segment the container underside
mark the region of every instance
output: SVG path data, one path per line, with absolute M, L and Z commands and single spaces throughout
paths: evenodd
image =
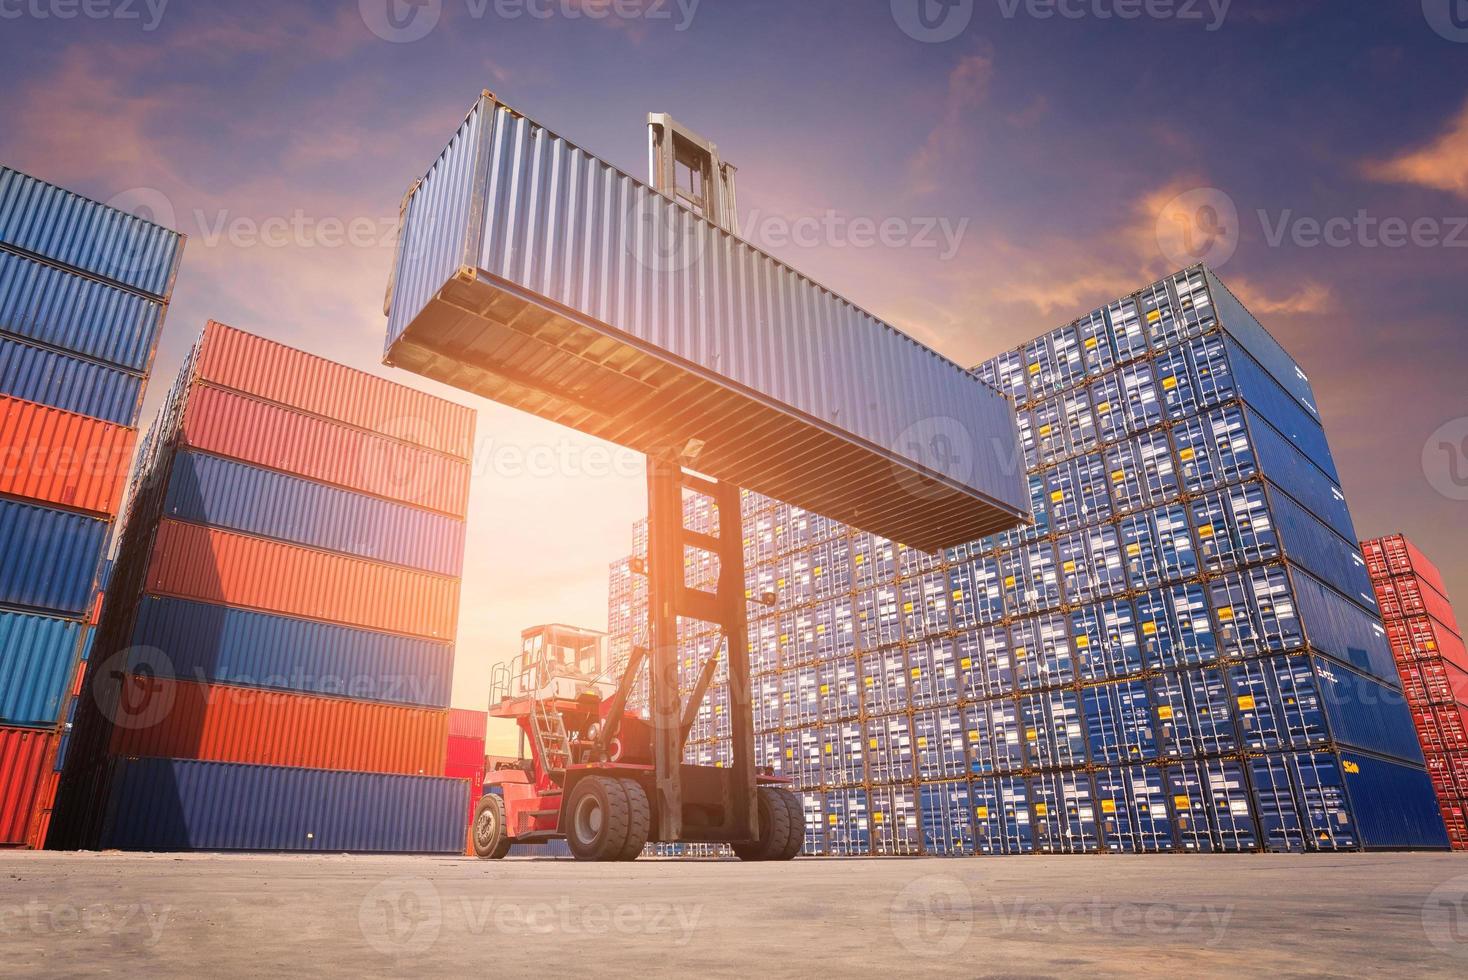
M 841 435 L 822 422 L 781 409 L 756 394 L 716 380 L 697 367 L 652 352 L 634 338 L 549 303 L 505 281 L 481 272 L 454 278 L 439 291 L 388 350 L 388 363 L 649 455 L 679 454 L 693 439 L 704 445 L 689 465 L 700 472 L 931 553 L 1021 525 L 1028 516 L 988 497 L 977 495 L 882 448 Z

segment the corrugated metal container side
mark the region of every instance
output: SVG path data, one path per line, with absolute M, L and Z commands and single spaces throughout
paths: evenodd
M 1264 420 L 1251 411 L 1246 411 L 1245 415 L 1259 470 L 1273 482 L 1348 541 L 1357 540 L 1353 521 L 1342 489 L 1302 453 L 1299 449 Z
M 1240 396 L 1263 418 L 1290 441 L 1334 482 L 1339 483 L 1340 478 L 1324 432 L 1318 420 L 1307 412 L 1261 368 L 1252 357 L 1230 345 L 1230 364 Z
M 30 826 L 41 791 L 50 769 L 49 764 L 54 738 L 53 733 L 26 729 L 0 728 L 0 846 L 20 846 L 26 843 Z
M 1421 765 L 1423 758 L 1406 697 L 1400 692 L 1350 670 L 1317 658 L 1314 665 L 1332 734 L 1337 741 L 1355 748 Z
M 179 599 L 144 596 L 138 602 L 136 621 L 129 644 L 134 650 L 128 669 L 152 668 L 159 676 L 445 709 L 451 697 L 454 649 L 449 643 L 363 630 Z
M 135 675 L 126 680 L 128 716 L 117 719 L 111 742 L 112 755 L 178 758 L 322 769 L 436 775 L 443 773 L 447 732 L 447 711 L 198 683 Z
M 390 298 L 387 355 L 389 362 L 644 452 L 699 441 L 698 470 L 932 551 L 1017 526 L 1027 513 L 1027 488 L 1008 451 L 1015 434 L 1014 408 L 1000 393 L 960 367 L 770 257 L 485 95 L 475 106 L 408 202 Z
M 1306 374 L 1297 363 L 1210 269 L 1205 271 L 1218 319 L 1224 330 L 1236 339 L 1245 350 L 1317 421 L 1320 417 L 1313 389 Z
M 233 461 L 182 450 L 171 458 L 164 514 L 180 520 L 211 525 L 316 548 L 458 577 L 462 570 L 466 524 L 461 520 Z
M 1400 534 L 1362 542 L 1373 579 L 1402 575 L 1417 575 L 1439 593 L 1446 596 L 1448 591 L 1440 570 L 1414 543 Z
M 1299 618 L 1304 624 L 1314 648 L 1389 684 L 1397 684 L 1399 680 L 1392 652 L 1380 619 L 1364 610 L 1301 568 L 1293 567 L 1290 576 Z
M 128 850 L 230 850 L 413 853 L 458 854 L 463 850 L 467 826 L 468 783 L 443 778 L 276 768 L 181 760 L 143 759 L 115 761 L 100 846 Z
M 182 426 L 183 444 L 194 448 L 461 518 L 467 511 L 470 470 L 469 463 L 426 450 L 208 385 L 195 385 L 189 393 Z
M 196 369 L 198 378 L 325 418 L 332 419 L 464 459 L 471 458 L 475 418 L 474 410 L 278 343 L 211 321 L 205 328 Z
M 0 450 L 6 464 L 0 468 L 0 493 L 22 496 L 96 514 L 114 516 L 119 505 L 134 444 L 135 430 L 11 397 L 0 397 Z
M 168 298 L 184 241 L 178 233 L 8 168 L 0 167 L 0 242 L 160 298 Z
M 140 373 L 148 370 L 165 307 L 159 302 L 0 249 L 0 330 L 50 346 Z
M 135 425 L 144 381 L 137 375 L 75 357 L 0 336 L 0 394 L 44 405 L 64 411 L 126 426 Z
M 484 772 L 486 756 L 484 739 L 450 735 L 447 742 L 446 767 L 444 771 L 446 775 L 462 775 L 468 772 Z
M 326 553 L 233 533 L 165 520 L 159 524 L 146 578 L 145 592 L 243 607 L 339 624 L 440 639 L 452 638 L 457 624 L 459 584 L 458 580 Z
M 449 721 L 449 736 L 459 738 L 470 738 L 477 739 L 481 742 L 485 741 L 488 722 L 488 712 L 455 708 L 450 710 Z
M 1350 540 L 1342 538 L 1288 496 L 1276 491 L 1270 496 L 1270 512 L 1287 558 L 1304 567 L 1370 612 L 1378 612 L 1377 602 L 1364 558 Z
M 93 587 L 107 533 L 107 523 L 87 516 L 9 500 L 0 500 L 0 573 L 0 605 L 60 613 L 80 618 L 90 608 Z
M 1424 770 L 1390 762 L 1355 753 L 1343 752 L 1340 757 L 1353 812 L 1365 846 L 1369 849 L 1449 848 L 1449 840 L 1430 779 Z
M 0 611 L 0 725 L 23 727 L 52 727 L 59 717 L 78 651 L 83 629 L 80 623 L 64 619 Z

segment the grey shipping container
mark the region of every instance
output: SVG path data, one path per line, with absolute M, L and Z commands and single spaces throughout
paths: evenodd
M 388 296 L 387 362 L 640 451 L 653 453 L 699 446 L 693 466 L 708 474 L 931 552 L 1016 526 L 1028 515 L 1028 492 L 1015 451 L 1016 429 L 1012 403 L 976 376 L 762 252 L 484 94 L 430 169 L 405 198 L 399 251 Z

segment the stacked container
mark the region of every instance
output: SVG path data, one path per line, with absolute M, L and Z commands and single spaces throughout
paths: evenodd
M 1033 510 L 1033 525 L 932 556 L 773 501 L 748 495 L 744 515 L 758 761 L 797 782 L 807 806 L 808 853 L 842 854 L 1224 851 L 1445 847 L 1447 842 L 1307 376 L 1212 274 L 1199 266 L 1158 282 L 979 367 L 979 375 L 1014 399 Z M 731 753 L 716 690 L 695 727 L 689 761 L 721 765 Z M 949 465 L 988 450 L 958 430 L 929 448 Z M 685 637 L 690 676 L 717 638 L 708 633 Z
M 154 849 L 330 849 L 459 852 L 463 847 L 468 791 L 465 781 L 444 779 L 473 417 L 468 409 L 212 322 L 190 355 L 151 431 L 134 473 L 128 513 L 66 774 L 55 845 Z
M 486 767 L 486 743 L 488 720 L 488 713 L 461 709 L 451 709 L 449 713 L 445 769 L 443 774 L 449 778 L 467 780 L 469 785 L 468 813 L 471 819 L 483 791 Z
M 0 474 L 0 846 L 35 845 L 43 839 L 54 796 L 63 711 L 84 649 L 100 562 L 117 512 L 135 442 L 143 388 L 149 373 L 184 242 L 176 233 L 0 166 L 0 448 L 7 458 Z
M 1364 542 L 1363 549 L 1378 599 L 1406 697 L 1453 848 L 1468 851 L 1468 653 L 1439 569 L 1404 535 L 1395 535 Z

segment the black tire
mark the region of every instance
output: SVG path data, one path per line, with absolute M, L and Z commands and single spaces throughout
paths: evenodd
M 620 781 L 627 795 L 629 806 L 628 830 L 626 843 L 617 859 L 623 861 L 634 861 L 642 854 L 651 831 L 651 813 L 650 802 L 642 786 L 635 780 L 622 777 Z
M 790 813 L 784 800 L 776 791 L 777 787 L 761 786 L 757 788 L 759 829 L 760 836 L 757 841 L 732 845 L 735 855 L 745 861 L 762 861 L 779 859 L 789 845 L 790 835 Z
M 476 857 L 487 860 L 505 858 L 514 842 L 506 833 L 503 800 L 496 794 L 491 793 L 482 797 L 475 809 L 473 828 L 473 847 Z
M 785 803 L 790 823 L 787 847 L 773 860 L 791 860 L 800 854 L 804 847 L 805 842 L 806 820 L 804 808 L 801 797 L 796 793 L 786 787 L 776 787 L 775 792 Z
M 617 861 L 628 841 L 630 806 L 625 788 L 619 779 L 603 776 L 588 776 L 581 780 L 572 792 L 566 812 L 566 839 L 574 857 L 579 860 L 594 861 Z

